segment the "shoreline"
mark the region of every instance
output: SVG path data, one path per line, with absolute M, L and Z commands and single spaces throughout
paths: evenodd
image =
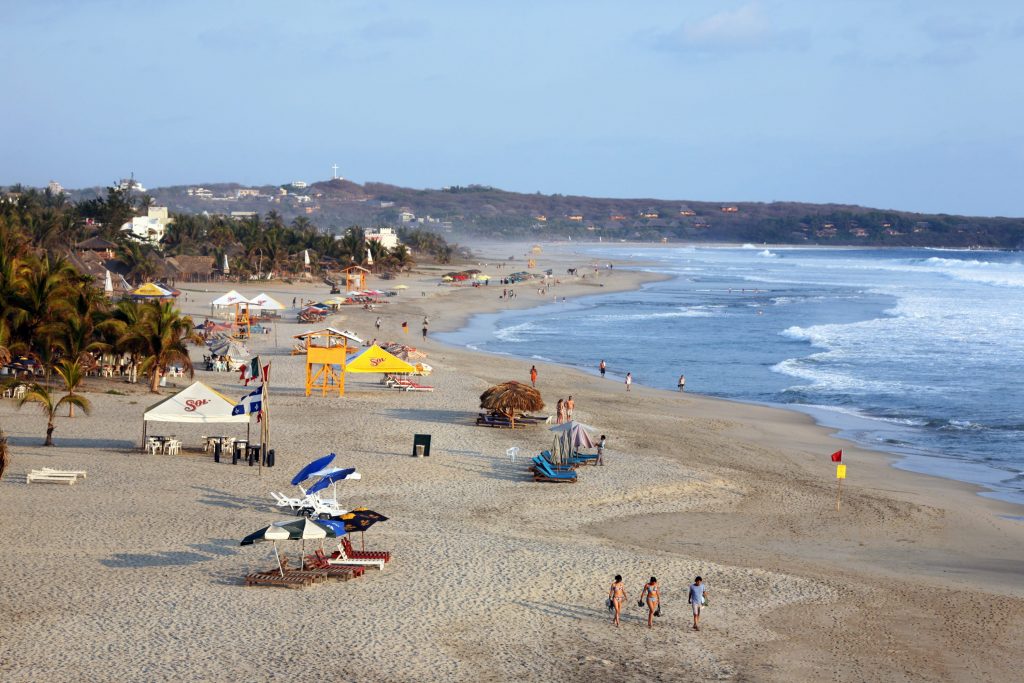
M 957 478 L 954 474 L 945 474 L 937 468 L 929 469 L 926 463 L 940 460 L 942 454 L 926 452 L 919 453 L 901 452 L 897 449 L 858 441 L 854 437 L 843 434 L 852 427 L 839 424 L 842 420 L 837 412 L 833 425 L 826 422 L 829 406 L 808 406 L 804 409 L 786 404 L 752 401 L 735 398 L 716 397 L 688 391 L 686 395 L 711 400 L 768 408 L 807 417 L 830 438 L 843 445 L 844 450 L 855 448 L 879 454 L 886 458 L 893 469 L 906 473 L 935 478 L 970 487 L 978 498 L 998 502 L 1012 507 L 1016 512 L 997 512 L 1019 518 L 1024 512 L 1024 502 L 1010 499 L 1011 493 L 1003 493 L 980 482 Z M 642 290 L 645 285 L 670 280 L 678 276 L 654 270 L 642 270 L 644 262 L 627 256 L 620 259 L 624 262 L 619 273 L 636 273 L 639 277 L 634 281 L 599 292 L 573 292 L 565 297 L 569 300 L 575 300 L 621 292 Z M 477 318 L 484 315 L 500 314 L 508 310 L 539 309 L 553 302 L 535 302 L 532 306 L 519 304 L 518 299 L 515 305 L 491 307 L 463 314 L 456 324 L 443 327 L 439 331 L 445 334 L 458 334 L 465 329 Z M 490 356 L 519 359 L 525 362 L 557 366 L 592 377 L 598 377 L 597 373 L 558 360 L 519 356 L 512 353 L 498 353 L 478 349 L 469 345 L 442 341 L 444 345 Z M 636 381 L 634 386 L 644 386 L 652 390 L 664 392 L 666 396 L 679 396 L 678 392 L 667 389 L 648 386 Z M 559 257 L 583 259 L 592 257 L 571 251 L 560 253 Z M 848 418 L 853 421 L 862 420 L 872 423 L 871 418 L 858 415 Z M 558 248 L 572 248 L 572 243 L 559 243 Z M 643 243 L 623 243 L 622 248 Z M 970 469 L 974 464 L 967 461 L 965 469 Z M 911 465 L 916 462 L 925 463 L 916 468 Z M 664 247 L 681 245 L 657 245 Z M 720 246 L 716 245 L 692 245 L 697 246 Z

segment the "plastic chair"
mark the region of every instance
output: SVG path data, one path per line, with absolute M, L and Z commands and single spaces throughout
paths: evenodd
M 519 447 L 512 447 L 507 449 L 506 454 L 509 458 L 511 463 L 515 463 L 520 450 Z

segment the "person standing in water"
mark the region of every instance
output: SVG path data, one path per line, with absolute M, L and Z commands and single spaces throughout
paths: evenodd
M 630 393 L 632 381 L 632 377 L 631 372 L 627 372 L 625 379 L 625 383 L 626 391 Z
M 653 629 L 653 619 L 655 615 L 660 616 L 660 592 L 656 577 L 652 576 L 647 584 L 643 588 L 640 597 L 640 607 L 646 602 L 649 611 L 648 618 L 648 627 Z
M 533 387 L 536 387 L 536 383 L 538 375 L 538 372 L 535 366 L 531 366 L 530 372 L 530 376 L 531 382 Z
M 619 628 L 622 604 L 626 600 L 627 596 L 624 584 L 621 575 L 616 575 L 614 581 L 609 590 L 609 598 L 612 604 L 613 614 L 612 622 Z
M 601 377 L 604 378 L 606 373 L 606 363 L 604 359 L 602 359 L 599 364 L 599 369 Z
M 685 375 L 681 374 L 678 381 L 678 390 L 682 392 L 683 391 L 685 391 Z

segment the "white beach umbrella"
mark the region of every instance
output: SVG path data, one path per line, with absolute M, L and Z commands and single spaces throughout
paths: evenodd
M 230 269 L 229 267 L 227 253 L 224 254 L 222 272 L 226 275 L 230 273 Z
M 105 273 L 104 292 L 108 294 L 113 293 L 113 284 L 111 274 L 109 270 L 106 270 Z

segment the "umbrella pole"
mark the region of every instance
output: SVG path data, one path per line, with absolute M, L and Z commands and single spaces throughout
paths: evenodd
M 280 559 L 280 555 L 276 541 L 274 541 L 274 548 L 275 556 L 277 560 L 279 567 L 280 572 L 282 577 L 284 576 L 284 571 L 283 566 Z
M 365 551 L 365 532 L 361 530 L 361 550 Z

